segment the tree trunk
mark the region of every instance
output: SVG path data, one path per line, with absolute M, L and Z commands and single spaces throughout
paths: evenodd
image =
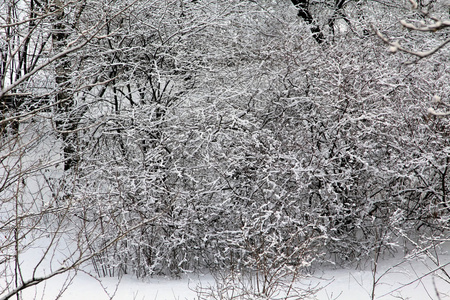
M 313 38 L 318 42 L 316 43 L 323 44 L 325 41 L 325 37 L 318 24 L 316 24 L 314 19 L 308 9 L 308 1 L 306 0 L 291 0 L 294 5 L 298 8 L 298 16 L 302 18 L 304 21 L 310 25 L 310 29 L 312 33 Z
M 55 70 L 55 80 L 58 88 L 55 99 L 58 104 L 57 107 L 57 113 L 56 128 L 58 131 L 63 142 L 64 171 L 66 171 L 77 165 L 77 153 L 75 145 L 76 139 L 76 135 L 75 131 L 77 127 L 77 118 L 70 118 L 70 112 L 74 106 L 74 100 L 73 95 L 70 91 L 70 63 L 66 58 L 57 63 Z M 55 13 L 52 36 L 53 47 L 56 52 L 62 52 L 67 45 L 69 34 L 64 23 L 65 14 L 64 11 L 64 4 L 59 0 L 55 0 L 52 4 L 52 9 Z

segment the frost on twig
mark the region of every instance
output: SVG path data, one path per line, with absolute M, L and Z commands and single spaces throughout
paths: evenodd
M 398 41 L 390 41 L 389 38 L 384 35 L 378 30 L 376 30 L 377 35 L 386 43 L 389 45 L 389 51 L 395 54 L 398 50 L 399 51 L 413 55 L 419 58 L 420 59 L 425 58 L 434 54 L 445 46 L 450 43 L 450 38 L 447 39 L 440 44 L 438 46 L 427 51 L 418 51 L 409 49 L 402 46 L 401 45 Z
M 408 0 L 410 1 L 412 5 L 412 9 L 417 9 L 418 5 L 416 1 L 414 0 Z
M 400 24 L 405 28 L 413 31 L 424 32 L 429 32 L 433 33 L 437 31 L 442 30 L 450 26 L 450 20 L 445 20 L 431 16 L 426 11 L 422 11 L 423 16 L 428 17 L 431 21 L 428 25 L 425 21 L 417 22 L 408 21 L 404 19 L 400 20 Z M 450 43 L 450 38 L 448 38 L 439 43 L 438 45 L 427 51 L 419 51 L 410 49 L 403 47 L 396 41 L 393 42 L 391 41 L 377 30 L 375 30 L 378 36 L 386 43 L 390 46 L 389 51 L 393 53 L 399 51 L 404 52 L 417 57 L 421 59 L 432 55 Z M 410 0 L 411 5 L 413 10 L 415 10 L 419 7 L 415 0 Z
M 419 23 L 419 26 L 405 20 L 401 20 L 400 23 L 403 27 L 413 30 L 419 31 L 432 32 L 443 29 L 447 27 L 450 27 L 450 20 L 442 20 L 435 18 L 431 18 L 434 22 L 430 24 Z
M 447 112 L 437 111 L 433 108 L 429 107 L 431 108 L 428 108 L 428 113 L 435 116 L 449 116 L 450 114 L 450 112 Z
M 427 109 L 427 111 L 429 115 L 437 116 L 440 117 L 449 116 L 450 114 L 450 112 L 440 111 L 438 109 L 438 111 L 431 107 Z M 450 105 L 442 101 L 441 97 L 437 95 L 435 95 L 434 97 L 433 95 L 432 103 L 444 106 L 449 109 Z

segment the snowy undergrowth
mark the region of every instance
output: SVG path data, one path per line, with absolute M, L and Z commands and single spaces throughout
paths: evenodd
M 438 274 L 442 273 L 438 266 L 445 267 L 450 260 L 450 255 L 421 251 L 416 255 L 405 259 L 401 257 L 385 259 L 379 259 L 376 273 L 374 274 L 374 263 L 367 262 L 365 266 L 354 269 L 334 269 L 322 267 L 315 271 L 312 277 L 307 277 L 293 283 L 287 278 L 273 281 L 266 286 L 272 290 L 259 297 L 262 288 L 246 277 L 183 275 L 181 279 L 168 279 L 161 277 L 154 277 L 146 279 L 139 279 L 126 275 L 119 279 L 107 277 L 98 278 L 93 266 L 86 265 L 45 281 L 38 285 L 24 290 L 22 299 L 59 299 L 169 299 L 237 299 L 283 299 L 287 291 L 292 292 L 289 299 L 448 299 L 450 294 L 450 284 Z M 50 191 L 47 180 L 59 181 L 61 173 L 53 162 L 56 156 L 47 144 L 44 150 L 38 148 L 17 159 L 23 164 L 22 170 L 28 170 L 36 160 L 31 159 L 37 153 L 49 153 L 50 158 L 49 163 L 40 166 L 41 170 L 30 175 L 25 171 L 22 175 L 26 183 L 26 188 L 21 186 L 22 182 L 18 182 L 19 186 L 24 189 L 21 195 L 22 205 L 20 211 L 14 211 L 13 203 L 4 202 L 2 214 L 9 212 L 17 214 L 19 221 L 23 213 L 43 212 L 41 219 L 23 225 L 22 230 L 27 233 L 28 225 L 33 233 L 21 239 L 20 264 L 21 268 L 20 273 L 24 279 L 50 274 L 69 260 L 73 261 L 72 254 L 77 252 L 79 244 L 83 239 L 78 234 L 82 232 L 80 225 L 86 226 L 78 214 L 71 218 L 65 217 L 65 212 L 75 212 L 76 203 L 67 202 L 60 214 L 52 211 L 52 204 L 65 199 L 59 198 L 56 190 Z M 430 261 L 430 255 L 436 259 Z

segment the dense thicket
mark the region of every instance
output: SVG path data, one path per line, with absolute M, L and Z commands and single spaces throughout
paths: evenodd
M 30 221 L 34 229 L 53 220 L 81 241 L 80 254 L 94 253 L 93 262 L 100 275 L 131 273 L 141 276 L 208 270 L 299 270 L 318 262 L 354 262 L 381 250 L 398 251 L 403 244 L 408 251 L 423 243 L 430 245 L 447 239 L 450 208 L 448 201 L 450 151 L 447 120 L 426 113 L 434 96 L 448 97 L 450 77 L 448 49 L 414 64 L 404 64 L 409 56 L 389 54 L 371 26 L 408 44 L 432 47 L 439 44 L 441 34 L 402 31 L 397 22 L 400 17 L 425 18 L 417 12 L 411 12 L 403 1 L 375 2 L 351 1 L 309 1 L 308 14 L 315 19 L 307 23 L 292 2 L 275 3 L 262 1 L 116 1 L 109 3 L 87 1 L 78 3 L 54 3 L 55 13 L 38 11 L 37 22 L 20 15 L 2 29 L 28 30 L 19 21 L 25 18 L 36 56 L 44 67 L 36 72 L 20 63 L 26 42 L 3 45 L 2 104 L 11 96 L 29 101 L 33 118 L 31 122 L 22 106 L 2 110 L 2 162 L 5 168 L 0 193 L 12 196 L 1 201 L 14 212 L 2 219 L 6 224 L 22 215 L 13 204 L 32 195 L 29 210 L 48 217 Z M 10 164 L 25 157 L 30 145 L 44 157 L 27 172 Z M 12 193 L 10 189 L 33 180 L 40 181 L 41 193 Z M 446 8 L 445 0 L 420 4 L 438 15 Z M 26 137 L 34 142 L 18 148 L 16 143 Z M 47 143 L 55 143 L 51 152 L 44 149 Z M 15 130 L 9 130 L 14 121 L 21 123 Z M 5 249 L 14 245 L 2 242 Z M 37 1 L 23 1 L 39 6 Z

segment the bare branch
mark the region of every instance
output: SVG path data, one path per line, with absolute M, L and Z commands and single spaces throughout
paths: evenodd
M 83 253 L 81 253 L 79 258 L 75 262 L 68 266 L 62 267 L 55 271 L 50 274 L 40 277 L 34 277 L 31 279 L 23 282 L 21 285 L 7 293 L 7 294 L 0 298 L 0 300 L 6 300 L 16 295 L 23 290 L 36 285 L 47 280 L 56 276 L 67 272 L 75 269 L 84 263 L 90 260 L 105 251 L 120 240 L 135 230 L 157 219 L 157 217 L 153 217 L 132 227 L 123 233 L 120 234 L 105 245 L 97 251 L 85 257 L 82 256 Z
M 400 22 L 402 26 L 409 29 L 418 31 L 429 32 L 434 32 L 443 29 L 447 27 L 450 27 L 450 20 L 442 20 L 436 19 L 436 20 L 433 24 L 427 25 L 417 26 L 412 23 L 405 20 L 401 20 Z
M 434 54 L 445 46 L 449 43 L 450 43 L 450 38 L 449 38 L 443 42 L 438 46 L 428 51 L 416 51 L 408 49 L 400 45 L 400 43 L 396 41 L 393 42 L 389 40 L 386 36 L 382 34 L 379 30 L 375 29 L 376 33 L 384 42 L 390 46 L 389 51 L 393 53 L 399 51 L 413 55 L 419 58 L 420 59 L 425 58 Z

